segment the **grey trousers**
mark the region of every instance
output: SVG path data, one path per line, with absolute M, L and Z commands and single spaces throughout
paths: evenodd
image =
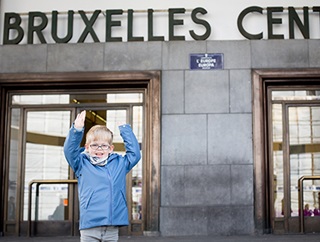
M 99 226 L 101 227 L 97 227 L 86 229 L 80 230 L 80 236 L 81 234 L 80 241 L 83 242 L 117 242 L 119 237 L 119 228 L 114 226 Z

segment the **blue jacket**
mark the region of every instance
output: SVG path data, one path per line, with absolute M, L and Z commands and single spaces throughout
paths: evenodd
M 79 146 L 85 131 L 79 131 L 72 126 L 66 139 L 64 145 L 64 151 L 66 159 L 76 175 L 78 182 L 78 190 L 80 206 L 80 222 L 79 226 L 80 230 L 99 226 L 110 225 L 117 226 L 128 225 L 128 211 L 126 197 L 126 174 L 137 164 L 141 157 L 139 144 L 130 126 L 131 125 L 123 125 L 119 127 L 121 135 L 124 141 L 126 152 L 124 156 L 114 153 L 110 154 L 106 166 L 96 166 L 91 163 L 87 155 L 83 151 L 85 150 Z

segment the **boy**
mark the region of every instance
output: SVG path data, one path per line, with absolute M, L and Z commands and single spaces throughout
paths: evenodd
M 78 180 L 78 188 L 80 208 L 80 222 L 79 226 L 81 238 L 81 242 L 114 242 L 118 241 L 118 227 L 128 225 L 128 212 L 126 198 L 126 174 L 137 164 L 141 157 L 139 144 L 129 125 L 123 125 L 119 126 L 120 132 L 125 144 L 126 154 L 122 156 L 113 152 L 114 147 L 112 144 L 113 134 L 106 126 L 100 125 L 93 126 L 87 133 L 86 138 L 85 147 L 81 149 L 80 144 L 83 137 L 86 111 L 82 111 L 76 118 L 65 141 L 64 148 L 65 156 L 70 166 L 73 170 Z

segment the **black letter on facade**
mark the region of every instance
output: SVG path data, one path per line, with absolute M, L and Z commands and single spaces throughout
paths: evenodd
M 320 13 L 320 7 L 319 6 L 315 6 L 314 8 L 313 6 L 313 12 L 317 12 Z
M 154 10 L 152 9 L 148 9 L 148 41 L 164 41 L 164 37 L 162 36 L 153 36 L 153 14 Z
M 20 26 L 21 22 L 21 18 L 19 14 L 13 13 L 5 13 L 4 25 L 4 29 L 3 44 L 16 44 L 20 43 L 24 35 L 24 31 L 23 30 Z M 17 35 L 14 39 L 10 40 L 9 38 L 10 30 L 15 30 L 17 31 Z M 12 23 L 10 23 L 12 18 L 13 19 L 16 20 Z
M 243 27 L 243 20 L 248 13 L 253 12 L 257 12 L 262 14 L 263 10 L 261 7 L 252 6 L 254 7 L 249 7 L 243 10 L 238 17 L 237 23 L 238 27 L 238 29 L 242 35 L 248 39 L 261 39 L 263 38 L 263 34 L 262 32 L 258 34 L 251 34 L 246 31 Z
M 273 32 L 273 24 L 282 24 L 282 19 L 278 18 L 273 18 L 272 13 L 275 12 L 283 12 L 283 7 L 269 7 L 267 8 L 268 24 L 268 39 L 284 39 L 284 35 L 274 35 Z
M 89 32 L 95 42 L 99 42 L 99 40 L 95 32 L 92 27 L 96 20 L 98 16 L 101 12 L 101 10 L 95 10 L 91 18 L 89 20 L 86 16 L 85 12 L 81 10 L 80 9 L 79 13 L 86 26 L 86 27 L 80 37 L 78 41 L 78 43 L 83 43 Z
M 129 9 L 128 12 L 128 31 L 127 33 L 128 37 L 128 41 L 144 41 L 144 38 L 142 37 L 133 37 L 133 12 L 135 12 L 131 9 Z
M 42 30 L 47 26 L 48 20 L 48 19 L 44 13 L 40 12 L 29 12 L 29 16 L 28 33 L 28 44 L 33 44 L 33 33 L 35 32 L 37 35 L 41 43 L 46 43 L 45 39 L 42 33 Z M 42 20 L 38 26 L 35 26 L 34 23 L 36 18 L 40 18 Z
M 74 11 L 70 10 L 69 12 L 68 10 L 68 26 L 67 35 L 63 38 L 59 38 L 57 34 L 57 25 L 58 25 L 57 21 L 58 17 L 58 12 L 56 11 L 52 11 L 52 29 L 51 31 L 52 37 L 55 41 L 57 43 L 68 43 L 72 37 L 73 35 L 73 19 Z
M 319 6 L 315 6 L 314 8 L 313 6 L 313 12 L 317 12 L 320 13 L 320 7 Z
M 183 20 L 175 20 L 174 18 L 174 14 L 179 13 L 185 13 L 185 9 L 183 8 L 178 8 L 176 9 L 169 9 L 169 41 L 176 40 L 185 40 L 185 37 L 183 36 L 174 36 L 174 26 L 177 25 L 183 25 Z
M 122 38 L 120 37 L 112 37 L 112 33 L 111 28 L 114 26 L 121 26 L 121 21 L 112 21 L 112 15 L 121 15 L 123 14 L 123 10 L 119 9 L 117 10 L 107 10 L 106 13 L 106 41 L 109 42 L 121 42 L 122 40 Z
M 211 32 L 211 28 L 210 24 L 206 21 L 204 20 L 198 19 L 196 15 L 199 13 L 203 14 L 203 15 L 207 13 L 207 11 L 203 8 L 197 8 L 192 11 L 191 15 L 193 22 L 204 26 L 206 30 L 205 34 L 204 34 L 201 36 L 197 35 L 193 30 L 189 31 L 191 36 L 194 40 L 205 40 L 210 36 Z
M 302 23 L 297 13 L 293 7 L 289 7 L 289 37 L 290 39 L 294 39 L 294 22 L 296 23 L 301 32 L 305 39 L 309 39 L 310 35 L 309 30 L 309 22 L 308 7 L 303 7 L 304 22 L 304 26 Z

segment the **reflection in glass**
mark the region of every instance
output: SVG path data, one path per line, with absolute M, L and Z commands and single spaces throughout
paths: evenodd
M 35 95 L 27 94 L 13 95 L 11 99 L 11 105 L 28 105 L 57 104 L 61 104 L 78 103 L 76 104 L 85 103 L 143 103 L 143 93 L 111 93 L 107 94 L 103 93 L 98 93 L 94 95 L 90 94 L 86 94 L 80 93 L 82 94 L 49 94 L 43 95 L 33 94 Z
M 68 104 L 69 102 L 69 95 L 62 95 L 58 94 L 52 95 L 36 95 L 25 94 L 21 95 L 13 95 L 11 101 L 13 106 L 14 105 L 25 105 L 30 104 L 28 105 L 35 104 Z
M 140 144 L 142 142 L 142 138 L 143 134 L 142 131 L 143 131 L 142 127 L 143 121 L 143 107 L 141 106 L 134 106 L 133 109 L 133 130 Z
M 8 179 L 9 177 L 8 186 L 8 196 L 7 215 L 7 219 L 10 221 L 14 221 L 16 218 L 16 208 L 17 182 L 18 176 L 19 144 L 18 139 L 19 141 L 18 132 L 19 134 L 20 116 L 20 109 L 12 109 L 11 112 L 11 119 L 10 140 L 9 163 L 9 174 Z
M 127 111 L 125 110 L 107 110 L 107 122 L 106 124 L 109 129 L 113 132 L 113 142 L 115 146 L 115 152 L 123 152 L 124 150 L 123 145 L 118 145 L 123 143 L 123 139 L 121 138 L 119 129 L 118 127 L 119 125 L 128 123 L 127 118 Z
M 290 174 L 288 187 L 290 190 L 290 195 L 289 202 L 285 202 L 283 190 L 284 186 L 284 174 L 283 153 L 283 139 L 284 135 L 282 130 L 283 122 L 282 104 L 272 104 L 272 113 L 273 169 L 274 174 L 273 183 L 275 216 L 278 217 L 284 216 L 284 204 L 290 207 L 288 216 L 299 217 L 298 190 L 298 181 L 301 176 L 314 175 L 320 175 L 320 108 L 316 106 L 289 107 L 288 115 L 289 123 L 289 170 Z M 288 91 L 272 91 L 272 101 L 287 100 L 316 100 L 320 99 L 320 92 L 307 90 L 292 90 Z M 311 181 L 309 180 L 304 182 L 304 207 L 311 211 L 317 211 L 319 208 L 319 200 L 320 180 Z M 312 212 L 313 216 L 316 213 Z
M 314 100 L 319 100 L 320 98 L 320 91 L 312 90 L 294 90 L 286 91 L 288 90 L 284 90 L 282 91 L 272 91 L 272 100 Z
M 291 216 L 299 216 L 298 193 L 297 180 L 303 176 L 320 175 L 320 161 L 319 157 L 320 153 L 320 144 L 319 140 L 320 136 L 320 107 L 311 107 L 289 107 L 289 131 L 290 153 L 290 171 L 291 193 L 291 204 L 293 212 Z M 304 204 L 306 216 L 313 216 L 315 211 L 319 208 L 319 201 L 318 197 L 320 188 L 320 180 L 309 180 L 304 182 Z
M 28 215 L 28 185 L 31 180 L 38 179 L 68 179 L 68 165 L 64 158 L 63 147 L 65 136 L 69 129 L 70 123 L 70 111 L 40 111 L 38 112 L 27 112 L 27 119 L 26 142 L 25 178 L 24 182 L 25 186 L 24 199 L 24 208 L 23 219 L 27 221 Z M 35 203 L 32 204 L 32 220 L 47 220 L 53 218 L 50 217 L 57 206 L 61 203 L 61 199 L 67 199 L 68 189 L 67 184 L 60 184 L 50 185 L 44 184 L 40 186 L 39 204 L 38 211 L 34 212 L 35 207 Z M 35 189 L 33 189 L 33 199 L 31 200 L 35 201 Z M 35 214 L 37 214 L 38 218 L 35 218 Z
M 143 94 L 141 93 L 116 93 L 112 94 L 107 94 L 107 102 L 110 103 L 142 103 L 143 101 Z
M 284 191 L 283 162 L 283 155 L 282 144 L 283 140 L 282 119 L 282 106 L 279 104 L 272 104 L 272 117 L 273 139 L 273 193 L 274 211 L 275 217 L 284 217 Z
M 142 170 L 143 164 L 143 157 L 141 156 L 142 157 L 138 164 L 133 168 L 132 173 L 132 219 L 135 220 L 141 220 L 142 218 L 142 193 L 143 195 L 142 188 L 143 177 L 142 173 L 143 169 Z M 143 110 L 141 106 L 135 106 L 133 109 L 133 130 L 137 137 L 139 143 L 141 144 L 142 142 L 142 126 L 143 114 Z

